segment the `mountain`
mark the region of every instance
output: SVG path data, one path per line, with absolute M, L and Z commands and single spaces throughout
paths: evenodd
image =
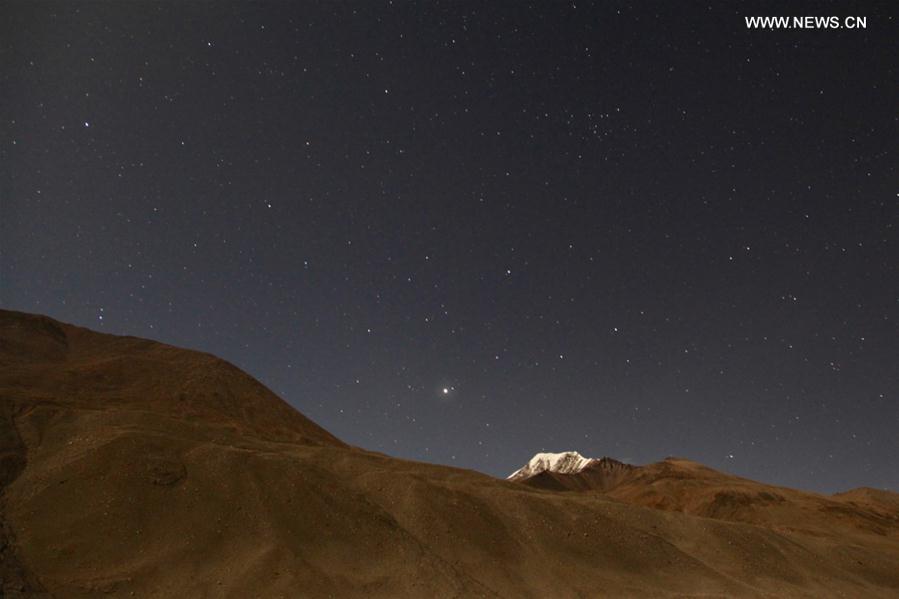
M 598 458 L 585 458 L 577 452 L 570 451 L 559 453 L 538 453 L 524 466 L 510 475 L 507 480 L 519 481 L 534 487 L 552 490 L 606 490 L 613 487 L 635 471 L 637 467 L 606 457 Z
M 523 467 L 511 474 L 507 479 L 516 480 L 527 478 L 546 471 L 564 474 L 571 474 L 578 473 L 593 461 L 574 451 L 569 451 L 560 453 L 538 453 Z
M 813 527 L 783 525 L 784 511 L 770 523 L 751 495 L 752 510 L 710 510 L 709 499 L 721 493 L 754 493 L 763 487 L 686 461 L 636 467 L 601 461 L 572 473 L 550 472 L 555 478 L 608 471 L 606 483 L 583 491 L 558 491 L 454 468 L 400 460 L 347 445 L 310 421 L 240 370 L 215 357 L 146 340 L 102 334 L 34 315 L 0 310 L 0 577 L 3 597 L 296 597 L 881 597 L 899 596 L 899 544 L 893 523 L 897 512 L 894 494 L 864 489 L 833 497 L 814 496 L 828 506 Z M 813 494 L 778 489 L 788 507 Z M 871 526 L 855 526 L 858 511 L 870 510 Z
M 899 539 L 899 494 L 867 488 L 829 496 L 769 485 L 723 473 L 682 458 L 668 458 L 661 462 L 642 466 L 625 464 L 609 458 L 588 459 L 575 452 L 566 452 L 558 454 L 539 453 L 524 467 L 508 478 L 533 487 L 557 491 L 586 491 L 601 492 L 606 497 L 635 505 L 717 519 L 765 526 L 777 529 L 820 535 L 836 531 L 869 533 Z M 577 467 L 565 466 L 573 460 L 577 456 Z

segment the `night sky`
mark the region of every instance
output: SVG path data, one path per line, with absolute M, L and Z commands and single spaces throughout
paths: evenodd
M 214 353 L 245 369 L 321 425 L 351 444 L 397 456 L 507 475 L 539 451 L 569 450 L 644 464 L 677 454 L 746 477 L 813 490 L 834 491 L 865 485 L 899 490 L 899 242 L 899 146 L 899 35 L 895 3 L 717 5 L 678 3 L 366 2 L 278 3 L 4 2 L 0 8 L 2 135 L 0 142 L 0 305 L 118 334 L 136 335 Z M 744 15 L 866 15 L 867 30 L 747 30 Z

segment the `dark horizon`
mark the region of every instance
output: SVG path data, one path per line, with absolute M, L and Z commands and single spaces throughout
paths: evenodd
M 242 368 L 344 442 L 393 456 L 463 467 L 505 478 L 539 451 L 572 451 L 642 464 L 676 455 L 762 482 L 824 492 L 867 486 L 899 491 L 899 370 L 896 158 L 899 50 L 893 5 L 880 2 L 846 8 L 810 3 L 790 7 L 790 15 L 866 16 L 864 30 L 768 30 L 747 28 L 744 16 L 786 14 L 771 2 L 736 6 L 470 4 L 198 4 L 9 2 L 2 9 L 6 126 L 0 152 L 6 175 L 0 189 L 0 307 L 36 313 L 104 332 L 133 335 L 216 354 Z

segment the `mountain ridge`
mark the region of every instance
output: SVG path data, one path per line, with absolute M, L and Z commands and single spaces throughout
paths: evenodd
M 9 597 L 92 597 L 102 594 L 166 598 L 175 595 L 219 597 L 291 596 L 392 597 L 451 596 L 520 597 L 649 596 L 807 597 L 844 596 L 892 597 L 899 593 L 899 542 L 891 496 L 861 491 L 827 504 L 828 510 L 814 517 L 809 493 L 780 491 L 782 503 L 758 497 L 756 484 L 682 460 L 636 467 L 604 491 L 560 492 L 457 468 L 400 460 L 347 445 L 305 417 L 246 374 L 213 356 L 140 339 L 107 335 L 34 315 L 0 310 L 0 462 L 5 473 L 0 491 L 0 589 Z M 707 510 L 720 493 L 716 514 Z
M 641 466 L 628 465 L 609 458 L 587 459 L 585 465 L 575 472 L 544 470 L 516 477 L 517 483 L 551 491 L 598 492 L 610 498 L 645 507 L 737 522 L 761 523 L 786 530 L 798 530 L 814 534 L 822 534 L 832 529 L 864 531 L 899 538 L 899 493 L 863 487 L 829 495 L 815 493 L 762 483 L 712 469 L 697 462 L 682 458 L 669 457 L 661 461 Z

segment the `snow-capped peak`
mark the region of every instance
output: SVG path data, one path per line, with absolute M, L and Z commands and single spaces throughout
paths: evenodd
M 570 474 L 579 472 L 595 460 L 584 457 L 576 451 L 568 451 L 560 453 L 538 453 L 529 461 L 527 465 L 511 474 L 508 479 L 512 480 L 530 477 L 542 472 L 547 471 L 558 473 Z

